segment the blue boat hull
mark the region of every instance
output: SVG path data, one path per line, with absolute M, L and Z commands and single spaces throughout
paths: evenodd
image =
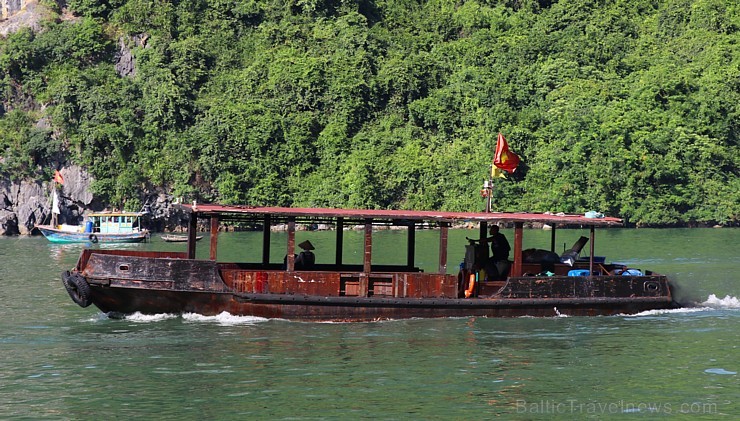
M 50 242 L 58 243 L 135 243 L 145 241 L 149 235 L 148 231 L 144 231 L 128 233 L 99 233 L 79 232 L 79 233 L 63 231 L 46 226 L 46 227 L 39 226 L 37 227 Z

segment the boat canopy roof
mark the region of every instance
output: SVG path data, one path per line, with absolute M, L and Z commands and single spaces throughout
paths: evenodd
M 624 224 L 620 218 L 610 217 L 590 218 L 583 215 L 544 213 L 476 212 L 456 212 L 401 210 L 314 208 L 268 207 L 259 207 L 240 205 L 201 204 L 182 204 L 185 209 L 202 218 L 217 216 L 222 220 L 262 222 L 268 215 L 274 224 L 292 218 L 297 222 L 315 223 L 332 221 L 342 217 L 346 223 L 364 224 L 366 219 L 372 219 L 375 224 L 407 225 L 411 223 L 431 222 L 448 223 L 481 222 L 502 222 L 541 223 L 559 225 L 620 226 Z
M 101 212 L 96 212 L 87 214 L 88 217 L 107 217 L 114 216 L 135 217 L 139 217 L 143 215 L 138 212 L 124 212 L 104 211 Z

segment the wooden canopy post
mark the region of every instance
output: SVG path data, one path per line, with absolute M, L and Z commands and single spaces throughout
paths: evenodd
M 197 222 L 197 213 L 193 210 L 190 215 L 190 219 L 188 223 L 187 253 L 187 259 L 195 259 L 196 253 Z
M 481 241 L 481 244 L 487 244 L 487 240 L 486 242 L 482 241 L 488 237 L 488 225 L 487 221 L 481 221 L 479 225 L 479 237 Z
M 407 266 L 410 270 L 414 267 L 415 259 L 415 252 L 416 236 L 415 223 L 411 220 L 408 226 L 407 245 Z
M 288 222 L 288 231 L 287 258 L 287 268 L 286 268 L 288 272 L 293 272 L 295 263 L 295 256 L 294 252 L 295 248 L 295 217 L 289 217 Z
M 522 276 L 522 259 L 523 237 L 523 222 L 515 222 L 514 249 L 514 259 L 511 272 L 511 276 L 516 277 Z
M 551 249 L 549 249 L 553 252 L 555 252 L 556 242 L 556 224 L 553 224 L 551 230 Z
M 216 260 L 217 258 L 218 232 L 219 226 L 219 217 L 216 215 L 212 215 L 210 219 L 210 260 Z
M 439 253 L 439 265 L 438 272 L 441 274 L 446 274 L 447 270 L 447 262 L 448 228 L 449 223 L 445 222 L 439 222 L 440 230 Z
M 271 219 L 270 215 L 265 215 L 263 222 L 263 233 L 262 256 L 262 265 L 269 265 L 270 255 L 270 247 L 271 225 Z
M 335 257 L 335 263 L 338 267 L 342 265 L 343 255 L 343 242 L 344 222 L 344 218 L 338 217 L 336 222 Z
M 595 226 L 591 225 L 590 228 L 590 244 L 589 255 L 590 253 L 589 262 L 589 276 L 593 276 L 594 270 L 594 252 L 595 248 L 594 244 L 595 236 Z
M 371 271 L 372 249 L 372 219 L 365 219 L 364 236 L 364 247 L 363 268 L 363 272 L 368 275 Z

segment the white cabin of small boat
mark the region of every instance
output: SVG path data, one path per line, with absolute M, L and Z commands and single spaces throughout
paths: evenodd
M 112 234 L 129 233 L 141 231 L 141 214 L 133 212 L 98 212 L 87 215 L 88 221 L 85 228 L 86 232 L 91 232 L 105 234 Z

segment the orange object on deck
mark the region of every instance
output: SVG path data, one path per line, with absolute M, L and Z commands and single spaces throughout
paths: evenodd
M 470 298 L 473 294 L 475 290 L 476 275 L 475 273 L 471 273 L 469 278 L 469 282 L 468 289 L 465 290 L 465 298 Z

